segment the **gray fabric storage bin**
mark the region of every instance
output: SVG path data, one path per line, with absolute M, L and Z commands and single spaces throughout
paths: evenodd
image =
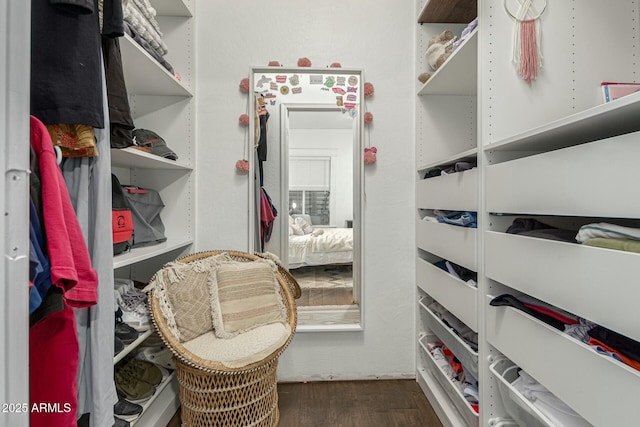
M 132 186 L 123 186 L 125 195 L 131 207 L 134 225 L 133 248 L 151 245 L 161 243 L 167 240 L 165 233 L 165 228 L 161 218 L 160 213 L 165 206 L 159 194 L 156 190 Z

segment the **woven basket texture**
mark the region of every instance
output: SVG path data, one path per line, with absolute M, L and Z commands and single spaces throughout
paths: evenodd
M 292 331 L 288 339 L 284 344 L 262 360 L 240 368 L 230 368 L 217 361 L 203 359 L 188 351 L 171 333 L 161 312 L 158 297 L 152 289 L 149 296 L 150 313 L 160 336 L 174 356 L 179 387 L 182 421 L 184 427 L 248 427 L 277 426 L 279 419 L 277 387 L 277 367 L 280 354 L 286 349 L 296 331 L 297 311 L 295 301 L 300 295 L 300 289 L 294 278 L 282 267 L 278 266 L 277 277 L 288 316 L 288 323 Z M 195 253 L 176 260 L 180 262 L 191 262 L 202 258 L 227 252 L 234 260 L 248 262 L 263 258 L 262 256 L 236 251 L 225 251 L 220 250 Z

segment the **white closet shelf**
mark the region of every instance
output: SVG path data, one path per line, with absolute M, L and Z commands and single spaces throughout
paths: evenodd
M 453 425 L 465 425 L 471 427 L 477 427 L 479 424 L 479 415 L 473 409 L 460 390 L 447 376 L 442 369 L 438 366 L 436 361 L 426 347 L 427 343 L 440 341 L 437 336 L 429 334 L 419 338 L 419 343 L 421 359 L 428 372 L 437 382 L 441 389 L 448 397 L 449 402 L 451 402 L 461 418 L 465 423 Z
M 476 249 L 477 245 L 477 229 L 458 226 L 416 219 L 416 241 L 417 247 L 445 259 L 455 263 L 473 271 L 477 271 Z
M 640 93 L 635 93 L 618 99 L 543 125 L 513 136 L 485 145 L 484 149 L 489 156 L 500 151 L 548 151 L 594 141 L 640 130 Z
M 179 405 L 178 394 L 178 383 L 175 370 L 157 387 L 153 396 L 148 400 L 142 403 L 143 411 L 140 417 L 129 424 L 132 427 L 136 425 L 143 426 L 156 426 L 161 424 L 156 421 L 161 418 L 162 412 L 171 411 L 172 415 L 176 410 Z M 172 403 L 174 407 L 170 406 Z
M 426 297 L 419 301 L 422 317 L 430 332 L 434 334 L 437 338 L 445 344 L 462 364 L 476 378 L 478 378 L 478 353 L 471 348 L 468 344 L 457 335 L 446 325 L 426 306 L 434 300 Z
M 474 168 L 466 171 L 455 173 L 419 180 L 416 184 L 416 201 L 418 209 L 442 209 L 464 211 L 478 211 L 478 192 L 479 188 L 478 173 L 478 169 Z
M 460 153 L 455 154 L 439 160 L 417 167 L 418 173 L 423 175 L 430 169 L 440 166 L 452 164 L 458 161 L 468 160 L 472 160 L 477 158 L 478 149 L 475 147 Z
M 477 310 L 477 298 L 478 289 L 458 279 L 427 261 L 419 258 L 416 261 L 416 278 L 417 286 L 430 296 L 436 300 L 456 317 L 476 332 L 478 331 Z
M 129 36 L 126 35 L 120 39 L 123 67 L 127 90 L 130 95 L 162 95 L 186 97 L 194 96 L 189 88 L 177 79 Z
M 114 256 L 114 269 L 124 267 L 139 262 L 179 249 L 189 246 L 193 243 L 193 238 L 168 238 L 168 240 L 162 243 L 133 249 L 129 252 Z
M 620 192 L 613 188 L 611 182 L 630 183 L 637 181 L 637 159 L 640 158 L 639 131 L 606 139 L 497 164 L 486 167 L 486 207 L 489 212 L 525 213 L 532 214 L 624 218 L 632 218 L 640 216 L 640 199 L 636 197 L 621 197 Z
M 173 16 L 192 17 L 193 15 L 189 5 L 185 1 L 181 0 L 150 0 L 153 7 L 156 9 L 157 15 L 162 16 Z
M 486 334 L 489 343 L 532 376 L 589 422 L 597 426 L 617 425 L 624 426 L 638 425 L 637 398 L 640 393 L 640 372 L 609 357 L 599 354 L 589 346 L 573 338 L 535 318 L 515 308 L 489 306 L 486 312 L 487 317 Z M 489 295 L 485 298 L 487 306 L 493 297 Z
M 117 354 L 114 358 L 114 364 L 118 363 L 122 359 L 135 349 L 145 340 L 153 333 L 154 330 L 151 326 L 147 331 L 141 332 L 136 340 L 130 344 L 126 345 L 124 350 Z
M 190 171 L 192 167 L 182 163 L 157 156 L 131 147 L 128 147 L 123 149 L 111 149 L 111 164 L 115 167 L 129 168 L 181 170 Z
M 640 342 L 640 311 L 637 306 L 640 299 L 640 287 L 633 285 L 640 276 L 640 254 L 593 247 L 577 244 L 489 231 L 485 233 L 485 273 L 489 278 L 623 334 Z
M 472 96 L 477 95 L 477 65 L 478 43 L 478 28 L 476 28 L 460 45 L 453 53 L 419 90 L 417 95 L 463 95 Z

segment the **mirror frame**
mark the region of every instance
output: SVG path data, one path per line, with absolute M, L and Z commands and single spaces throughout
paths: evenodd
M 363 89 L 364 85 L 364 72 L 360 69 L 340 69 L 334 69 L 333 74 L 345 74 L 359 76 L 358 104 L 354 118 L 353 171 L 353 224 L 354 242 L 353 267 L 353 296 L 359 307 L 360 315 L 359 323 L 347 324 L 299 325 L 297 331 L 312 331 L 362 331 L 364 327 L 364 277 L 363 273 L 364 245 L 363 236 L 364 190 L 363 143 L 364 114 L 362 110 L 364 103 Z M 254 76 L 259 73 L 306 74 L 331 74 L 331 69 L 269 67 L 251 67 L 249 78 L 249 107 L 250 117 L 248 146 L 249 160 L 249 252 L 255 252 L 255 237 L 259 227 L 258 219 L 255 208 L 259 202 L 256 198 L 255 165 L 255 117 Z M 289 145 L 286 133 L 286 113 L 293 111 L 341 111 L 342 109 L 334 103 L 301 103 L 282 102 L 279 109 L 280 139 L 280 159 L 281 165 L 280 176 L 280 203 L 277 207 L 278 212 L 288 212 L 288 171 Z M 280 226 L 280 247 L 285 254 L 280 256 L 286 268 L 288 268 L 288 227 Z

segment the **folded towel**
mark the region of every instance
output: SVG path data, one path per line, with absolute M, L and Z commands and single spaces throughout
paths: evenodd
M 594 238 L 600 238 L 627 239 L 640 240 L 640 228 L 636 228 L 626 227 L 614 224 L 606 223 L 593 223 L 582 226 L 579 230 L 576 236 L 576 240 L 581 243 Z

